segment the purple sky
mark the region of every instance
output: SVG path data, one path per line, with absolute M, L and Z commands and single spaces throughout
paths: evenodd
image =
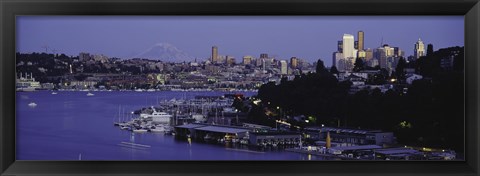
M 357 31 L 361 30 L 365 31 L 365 48 L 374 48 L 379 47 L 383 36 L 383 42 L 392 46 L 398 46 L 409 55 L 413 54 L 414 43 L 420 38 L 427 44 L 432 42 L 435 50 L 445 47 L 464 45 L 464 16 L 300 16 L 292 17 L 282 16 L 242 17 L 224 16 L 220 17 L 210 16 L 45 16 L 18 16 L 17 21 L 17 52 L 41 52 L 46 50 L 42 46 L 46 45 L 68 55 L 76 56 L 81 52 L 86 52 L 128 59 L 141 53 L 157 43 L 169 43 L 192 56 L 202 60 L 210 57 L 212 45 L 218 46 L 220 55 L 230 55 L 236 57 L 238 63 L 245 54 L 259 57 L 260 53 L 267 53 L 282 59 L 288 59 L 293 56 L 300 57 L 312 62 L 322 58 L 327 66 L 331 65 L 332 52 L 337 50 L 337 41 L 342 39 L 344 33 L 353 34 L 357 40 Z

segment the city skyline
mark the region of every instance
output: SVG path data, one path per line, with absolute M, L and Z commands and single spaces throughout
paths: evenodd
M 302 58 L 311 63 L 321 58 L 327 66 L 331 66 L 332 52 L 337 51 L 337 41 L 345 34 L 353 34 L 356 41 L 358 31 L 364 31 L 364 48 L 377 48 L 383 43 L 398 47 L 405 51 L 406 56 L 413 55 L 415 42 L 420 38 L 427 44 L 432 43 L 435 49 L 453 46 L 464 46 L 464 27 L 463 16 L 408 17 L 404 16 L 384 17 L 354 17 L 350 16 L 340 17 L 336 16 L 276 17 L 198 17 L 159 16 L 135 17 L 91 16 L 87 17 L 75 16 L 64 17 L 58 16 L 22 16 L 17 18 L 17 52 L 43 52 L 46 46 L 68 55 L 77 55 L 81 52 L 88 52 L 94 54 L 104 54 L 110 57 L 116 57 L 124 59 L 132 58 L 158 43 L 170 43 L 179 49 L 200 60 L 208 60 L 212 54 L 211 46 L 218 46 L 218 56 L 234 56 L 239 64 L 243 56 L 249 55 L 259 58 L 260 53 L 266 53 L 271 56 L 284 60 L 288 60 L 292 57 Z

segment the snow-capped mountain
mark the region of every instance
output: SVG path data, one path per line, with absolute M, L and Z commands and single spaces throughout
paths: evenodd
M 195 59 L 191 56 L 185 52 L 177 48 L 173 45 L 168 43 L 157 43 L 145 51 L 135 56 L 135 58 L 141 58 L 154 59 L 163 61 L 168 62 L 174 62 L 191 61 Z

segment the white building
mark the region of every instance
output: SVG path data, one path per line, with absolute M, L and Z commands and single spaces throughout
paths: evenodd
M 347 70 L 350 70 L 347 68 L 353 68 L 353 62 L 354 64 L 357 54 L 357 50 L 355 49 L 355 45 L 354 36 L 350 34 L 344 34 L 343 37 L 343 58 L 349 62 L 347 63 L 351 63 L 352 65 L 352 66 L 346 66 Z
M 281 69 L 281 73 L 282 75 L 286 75 L 288 72 L 288 65 L 287 61 L 283 60 L 280 61 Z
M 417 59 L 421 57 L 421 56 L 425 56 L 425 49 L 423 41 L 421 41 L 420 37 L 419 39 L 415 44 L 414 53 L 414 57 Z
M 406 80 L 407 84 L 411 84 L 414 82 L 412 81 L 418 80 L 424 78 L 420 75 L 416 74 L 409 74 L 407 75 L 406 76 Z

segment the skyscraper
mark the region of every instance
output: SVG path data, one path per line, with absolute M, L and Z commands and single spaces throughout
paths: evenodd
M 212 56 L 211 60 L 212 58 L 212 63 L 214 63 L 218 62 L 218 50 L 217 46 L 213 46 L 212 49 Z
M 354 36 L 350 34 L 344 34 L 343 37 L 343 57 L 346 61 L 347 64 L 344 66 L 346 66 L 346 70 L 349 70 L 349 68 L 353 68 L 353 64 L 355 61 L 357 53 L 356 51 L 357 51 L 354 47 Z
M 358 49 L 359 51 L 363 51 L 364 49 L 364 32 L 362 31 L 358 31 Z
M 268 54 L 264 53 L 261 53 L 260 56 L 261 59 L 268 58 Z
M 251 64 L 253 57 L 248 55 L 249 56 L 244 56 L 243 59 L 243 64 L 246 65 Z
M 344 34 L 343 37 L 343 54 L 344 58 L 354 57 L 353 52 L 354 54 L 354 36 L 349 34 Z
M 295 69 L 298 67 L 298 59 L 295 57 L 291 57 L 290 62 L 292 68 Z
M 421 56 L 425 56 L 425 49 L 423 41 L 421 41 L 420 37 L 419 39 L 415 44 L 414 53 L 414 57 L 417 59 L 421 57 Z
M 281 69 L 281 73 L 282 75 L 286 75 L 288 73 L 287 70 L 288 72 L 287 68 L 288 70 L 288 65 L 287 61 L 283 60 L 280 61 Z

